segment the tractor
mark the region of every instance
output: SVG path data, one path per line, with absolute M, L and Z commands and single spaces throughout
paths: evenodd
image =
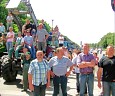
M 15 59 L 14 58 L 10 59 L 7 52 L 6 53 L 6 48 L 4 44 L 2 44 L 4 45 L 0 44 L 0 75 L 2 76 L 5 81 L 10 82 L 16 80 L 16 77 L 18 73 L 18 71 L 21 71 L 22 70 L 21 65 L 21 58 Z

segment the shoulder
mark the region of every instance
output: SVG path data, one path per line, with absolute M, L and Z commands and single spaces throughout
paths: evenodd
M 39 61 L 36 60 L 38 59 L 35 59 L 31 61 L 31 64 L 33 64 Z

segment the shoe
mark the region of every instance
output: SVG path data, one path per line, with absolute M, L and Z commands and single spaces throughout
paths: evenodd
M 28 89 L 24 89 L 20 92 L 26 92 L 27 90 Z
M 80 96 L 79 92 L 78 94 L 77 92 L 76 96 Z
M 101 92 L 99 96 L 103 96 L 103 92 Z

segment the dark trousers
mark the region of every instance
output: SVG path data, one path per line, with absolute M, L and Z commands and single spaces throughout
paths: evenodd
M 53 77 L 53 81 L 54 89 L 53 96 L 57 96 L 59 93 L 59 86 L 61 83 L 61 88 L 63 96 L 67 96 L 67 77 L 65 76 L 59 76 L 61 77 L 57 76 L 55 76 Z
M 80 91 L 80 86 L 79 77 L 80 73 L 76 73 L 76 86 L 78 94 Z
M 35 94 L 32 96 L 45 96 L 46 87 L 46 83 L 45 85 L 42 85 L 42 82 L 39 86 L 35 86 L 34 84 L 34 90 L 33 94 Z
M 0 63 L 0 77 L 1 75 L 1 61 Z

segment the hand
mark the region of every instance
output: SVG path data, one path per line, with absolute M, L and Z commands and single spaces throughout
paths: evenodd
M 32 91 L 34 91 L 34 86 L 31 84 L 29 84 L 29 89 Z
M 47 82 L 46 87 L 49 88 L 50 86 L 50 82 Z
M 51 70 L 50 73 L 53 78 L 55 75 Z
M 69 70 L 66 74 L 66 78 L 67 77 L 70 75 L 70 71 Z
M 102 86 L 100 82 L 98 82 L 98 87 L 101 89 Z

